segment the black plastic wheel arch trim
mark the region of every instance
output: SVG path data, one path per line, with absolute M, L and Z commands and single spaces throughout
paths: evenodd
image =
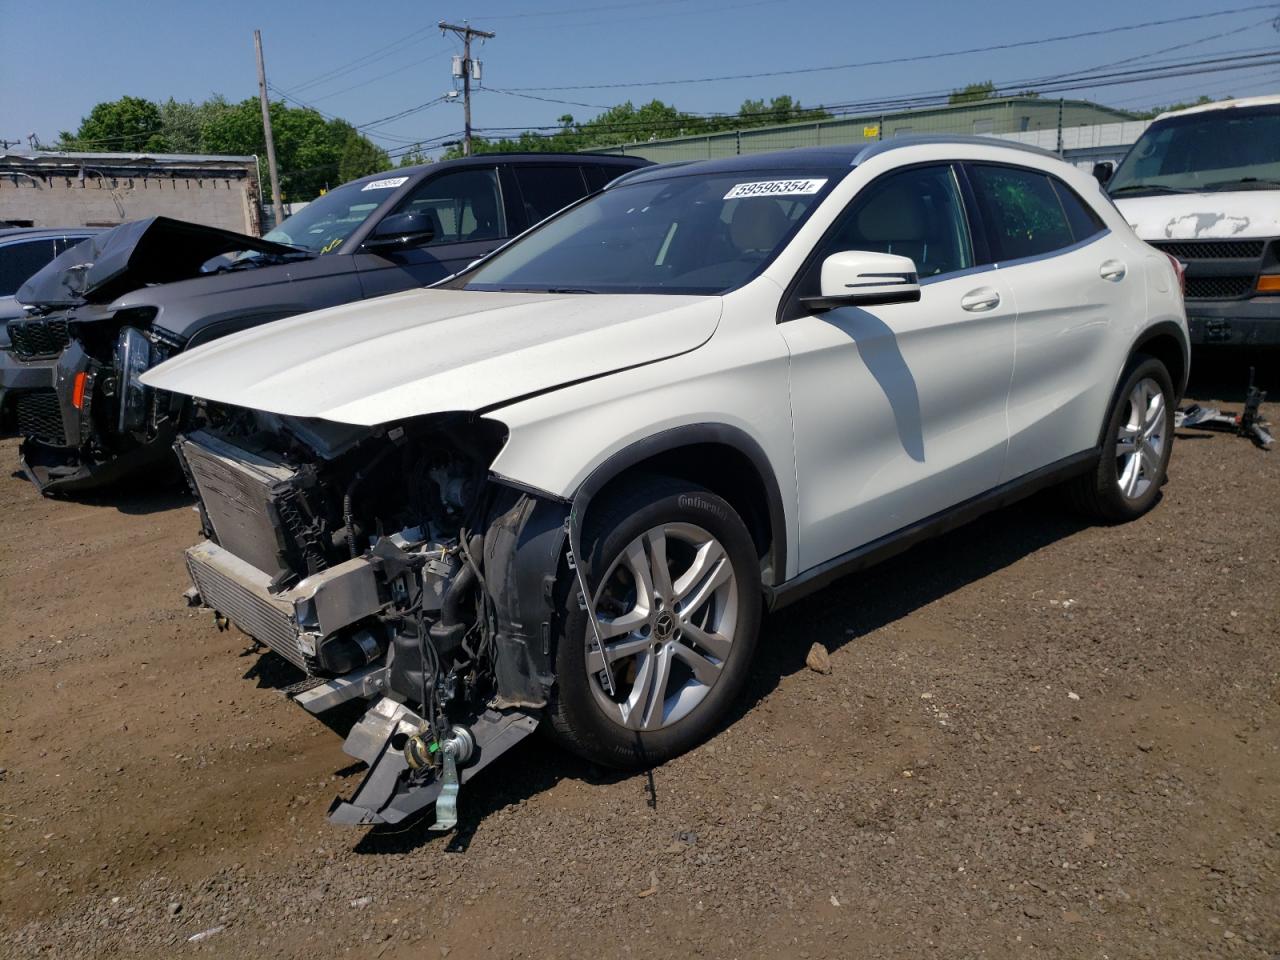
M 765 492 L 770 537 L 771 541 L 766 568 L 761 574 L 766 583 L 785 578 L 787 555 L 787 529 L 783 502 L 777 480 L 766 454 L 757 441 L 740 428 L 717 422 L 706 422 L 677 426 L 648 436 L 614 453 L 594 468 L 575 493 L 572 512 L 573 542 L 579 543 L 581 517 L 585 517 L 591 501 L 605 485 L 630 468 L 657 455 L 682 447 L 709 444 L 716 444 L 734 449 L 750 461 Z

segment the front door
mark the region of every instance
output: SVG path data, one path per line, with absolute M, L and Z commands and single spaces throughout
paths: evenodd
M 432 284 L 454 273 L 493 250 L 509 236 L 496 167 L 470 167 L 429 177 L 387 215 L 414 212 L 427 215 L 436 222 L 435 236 L 429 243 L 396 252 L 374 252 L 363 250 L 355 255 L 365 298 Z
M 780 328 L 791 355 L 790 375 L 798 489 L 800 571 L 883 537 L 998 485 L 1007 447 L 1006 403 L 1013 368 L 1015 307 L 1000 270 L 975 266 L 974 245 L 955 169 L 946 163 L 891 172 L 860 191 L 811 259 L 795 296 L 815 294 L 822 262 L 828 255 L 850 249 L 907 255 L 916 262 L 922 298 L 916 303 L 844 308 L 809 314 L 789 310 Z

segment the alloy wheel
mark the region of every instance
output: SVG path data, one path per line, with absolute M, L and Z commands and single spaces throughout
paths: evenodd
M 1145 378 L 1136 383 L 1128 396 L 1128 416 L 1121 424 L 1116 438 L 1117 480 L 1121 493 L 1126 499 L 1135 500 L 1144 496 L 1152 484 L 1159 481 L 1166 438 L 1166 404 L 1164 392 L 1156 381 L 1150 378 Z
M 734 641 L 738 604 L 738 583 L 727 551 L 711 533 L 693 523 L 673 522 L 653 527 L 631 541 L 609 565 L 591 606 L 600 643 L 589 629 L 586 658 L 592 693 L 608 717 L 626 728 L 644 731 L 660 730 L 678 722 L 702 702 L 719 680 Z

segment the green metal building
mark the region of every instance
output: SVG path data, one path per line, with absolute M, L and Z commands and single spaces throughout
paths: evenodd
M 818 121 L 767 126 L 593 148 L 594 152 L 636 155 L 657 162 L 703 159 L 800 147 L 836 144 L 859 144 L 897 136 L 928 134 L 1010 136 L 1052 149 L 1071 145 L 1079 128 L 1091 128 L 1137 120 L 1133 113 L 1081 100 L 1066 100 L 1031 97 L 1004 97 L 959 104 L 895 112 L 861 114 Z

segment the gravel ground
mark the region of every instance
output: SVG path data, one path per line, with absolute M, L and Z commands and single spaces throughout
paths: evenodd
M 712 742 L 646 775 L 621 776 L 590 767 L 534 737 L 462 793 L 463 829 L 442 838 L 419 824 L 398 832 L 339 830 L 323 820 L 332 796 L 350 793 L 360 778 L 333 731 L 282 700 L 279 663 L 180 604 L 186 578 L 177 555 L 197 533 L 188 500 L 173 493 L 137 493 L 93 503 L 45 502 L 18 476 L 0 482 L 0 956 L 515 957 L 690 956 L 725 957 L 1258 957 L 1280 957 L 1280 601 L 1280 461 L 1233 437 L 1187 433 L 1179 437 L 1163 502 L 1141 522 L 1114 528 L 1084 527 L 1048 495 L 1005 510 L 769 618 L 750 688 L 733 720 Z M 829 674 L 805 666 L 813 643 L 829 652 Z M 16 444 L 3 442 L 0 462 L 15 463 Z

